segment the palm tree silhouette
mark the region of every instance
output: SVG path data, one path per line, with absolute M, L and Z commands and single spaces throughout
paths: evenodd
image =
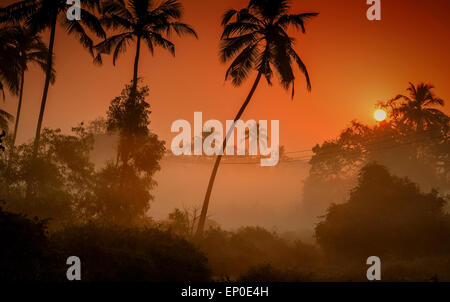
M 222 63 L 234 58 L 226 73 L 226 80 L 231 78 L 234 86 L 240 86 L 254 69 L 258 72 L 251 90 L 235 118 L 235 122 L 239 120 L 250 101 L 263 75 L 269 84 L 272 85 L 273 68 L 278 72 L 280 83 L 286 89 L 292 86 L 292 99 L 294 95 L 294 84 L 295 78 L 292 66 L 294 61 L 305 76 L 308 90 L 312 89 L 310 79 L 305 65 L 293 47 L 294 40 L 285 32 L 291 25 L 305 33 L 305 21 L 318 15 L 317 13 L 289 14 L 290 0 L 250 0 L 248 7 L 238 11 L 233 9 L 226 11 L 221 22 L 224 27 L 220 51 Z M 198 239 L 202 236 L 210 198 L 214 182 L 222 156 L 218 154 L 209 182 L 202 209 L 196 235 Z M 223 151 L 225 149 L 229 134 L 235 129 L 232 127 L 223 142 Z
M 41 40 L 40 36 L 33 32 L 21 26 L 11 26 L 0 32 L 0 40 L 4 41 L 10 48 L 16 52 L 17 56 L 17 63 L 20 68 L 20 79 L 19 98 L 17 112 L 15 119 L 15 124 L 12 141 L 12 147 L 14 147 L 16 139 L 21 111 L 25 78 L 25 73 L 28 69 L 29 63 L 37 63 L 45 72 L 47 68 L 47 61 L 48 48 Z M 51 83 L 54 83 L 55 79 L 55 72 L 52 68 Z
M 182 5 L 176 0 L 169 0 L 157 5 L 151 0 L 128 0 L 127 3 L 123 0 L 106 0 L 103 4 L 103 15 L 102 22 L 106 27 L 121 32 L 106 39 L 97 45 L 98 54 L 95 59 L 95 62 L 101 64 L 102 60 L 101 54 L 109 54 L 114 48 L 113 59 L 114 66 L 117 59 L 120 54 L 126 51 L 127 44 L 136 41 L 136 50 L 133 74 L 131 99 L 134 99 L 136 93 L 138 78 L 138 70 L 142 39 L 147 44 L 148 48 L 152 54 L 155 46 L 161 47 L 171 52 L 175 56 L 175 47 L 173 43 L 164 37 L 170 35 L 174 30 L 177 35 L 188 34 L 197 37 L 196 33 L 189 25 L 179 22 L 182 16 Z
M 50 36 L 47 57 L 45 62 L 47 62 L 46 75 L 43 93 L 41 103 L 33 149 L 33 157 L 37 156 L 40 140 L 41 129 L 45 110 L 49 87 L 52 80 L 53 53 L 55 38 L 57 20 L 60 19 L 68 34 L 77 35 L 80 42 L 93 56 L 93 42 L 86 32 L 85 26 L 101 38 L 105 38 L 105 33 L 97 17 L 88 10 L 100 9 L 99 5 L 99 0 L 81 0 L 81 20 L 76 20 L 70 21 L 67 17 L 67 10 L 73 5 L 67 4 L 67 0 L 20 0 L 4 8 L 0 9 L 0 22 L 19 22 L 24 21 L 25 25 L 33 31 L 38 33 L 46 29 L 50 29 Z
M 415 85 L 410 82 L 407 90 L 410 95 L 398 95 L 393 99 L 382 105 L 385 108 L 390 108 L 391 113 L 394 117 L 399 119 L 400 124 L 411 127 L 420 132 L 426 130 L 429 126 L 437 124 L 445 125 L 448 124 L 449 120 L 448 116 L 438 109 L 431 107 L 434 106 L 444 106 L 444 101 L 441 99 L 436 97 L 433 91 L 434 86 L 429 84 L 421 83 Z

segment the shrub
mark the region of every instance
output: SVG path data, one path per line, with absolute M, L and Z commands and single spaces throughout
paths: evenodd
M 68 227 L 52 236 L 52 241 L 59 252 L 62 263 L 70 256 L 76 256 L 80 258 L 82 267 L 82 281 L 119 281 L 123 282 L 144 281 L 208 281 L 210 274 L 205 256 L 190 243 L 183 239 L 166 232 L 154 229 L 138 228 L 125 228 L 114 226 L 103 226 L 88 224 L 89 225 Z
M 316 226 L 316 239 L 328 255 L 359 259 L 373 255 L 385 257 L 398 258 L 439 255 L 444 255 L 450 253 L 450 245 L 448 241 L 450 233 L 449 215 L 445 213 L 444 209 L 446 201 L 435 190 L 428 193 L 422 193 L 417 185 L 405 178 L 401 178 L 391 175 L 385 167 L 377 164 L 370 164 L 362 168 L 359 177 L 358 185 L 352 190 L 348 202 L 330 207 L 323 221 Z
M 49 269 L 48 265 L 49 261 L 48 251 L 49 245 L 48 239 L 46 235 L 46 222 L 37 219 L 31 220 L 22 215 L 5 212 L 0 206 L 0 236 L 2 243 L 2 247 L 0 250 L 0 280 L 6 280 L 10 281 L 21 280 L 39 280 L 44 278 Z

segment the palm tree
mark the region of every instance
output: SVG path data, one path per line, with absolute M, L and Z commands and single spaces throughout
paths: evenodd
M 415 85 L 410 82 L 407 90 L 409 95 L 398 95 L 393 99 L 382 105 L 385 108 L 390 108 L 392 116 L 400 121 L 400 125 L 408 126 L 418 131 L 425 131 L 429 126 L 436 125 L 445 125 L 449 123 L 449 118 L 445 113 L 431 106 L 444 106 L 444 101 L 436 96 L 433 91 L 434 86 L 429 84 L 421 83 Z
M 17 135 L 18 126 L 20 117 L 23 97 L 23 93 L 25 78 L 25 73 L 28 69 L 29 63 L 36 63 L 45 71 L 47 68 L 47 61 L 48 48 L 41 40 L 40 36 L 33 32 L 21 26 L 14 26 L 0 32 L 0 40 L 4 41 L 17 55 L 17 61 L 20 68 L 20 79 L 19 98 L 17 112 L 15 119 L 15 124 L 12 141 L 12 146 L 14 147 Z M 51 83 L 54 83 L 55 79 L 55 72 L 52 68 Z
M 295 76 L 291 64 L 296 63 L 306 79 L 307 89 L 311 89 L 310 79 L 305 65 L 293 47 L 294 40 L 285 32 L 291 25 L 305 33 L 305 21 L 318 15 L 317 13 L 289 14 L 290 0 L 250 0 L 248 7 L 238 11 L 233 9 L 227 11 L 223 16 L 222 23 L 224 29 L 221 39 L 220 57 L 222 62 L 226 62 L 233 58 L 234 59 L 227 71 L 225 79 L 231 79 L 234 86 L 240 86 L 253 70 L 257 71 L 257 75 L 251 90 L 233 121 L 239 120 L 254 94 L 262 77 L 265 77 L 269 85 L 272 85 L 273 68 L 277 71 L 281 85 L 286 89 L 292 86 L 292 99 L 294 95 L 294 84 Z M 214 182 L 222 156 L 218 154 L 209 182 L 202 209 L 196 235 L 198 239 L 202 236 L 210 198 Z M 229 135 L 223 141 L 223 149 L 224 151 Z M 234 130 L 232 126 L 229 133 Z
M 119 55 L 125 51 L 128 44 L 132 42 L 136 42 L 136 52 L 134 62 L 131 99 L 134 99 L 136 93 L 138 78 L 138 70 L 141 47 L 141 42 L 144 41 L 152 54 L 155 46 L 158 46 L 169 51 L 173 55 L 175 55 L 175 45 L 164 36 L 170 35 L 174 30 L 177 35 L 188 34 L 197 37 L 196 33 L 189 25 L 179 22 L 182 16 L 182 5 L 176 0 L 168 0 L 158 5 L 152 0 L 128 0 L 126 4 L 124 0 L 106 0 L 103 5 L 103 10 L 104 16 L 101 20 L 106 27 L 121 32 L 106 39 L 95 47 L 99 52 L 94 62 L 102 64 L 101 54 L 107 53 L 108 55 L 114 48 L 113 59 L 114 66 Z
M 56 25 L 59 18 L 68 33 L 78 36 L 81 44 L 93 54 L 93 42 L 86 32 L 85 27 L 91 30 L 99 37 L 104 38 L 105 33 L 97 17 L 88 10 L 99 9 L 99 0 L 81 0 L 81 20 L 76 20 L 70 21 L 67 17 L 67 10 L 72 6 L 65 0 L 20 0 L 4 8 L 0 9 L 0 22 L 8 22 L 12 23 L 24 21 L 25 25 L 33 31 L 38 33 L 46 29 L 50 29 L 50 36 L 47 57 L 45 62 L 47 62 L 46 75 L 44 87 L 34 143 L 33 150 L 33 157 L 37 156 L 40 140 L 41 129 L 45 110 L 49 87 L 52 80 L 53 54 L 56 30 Z

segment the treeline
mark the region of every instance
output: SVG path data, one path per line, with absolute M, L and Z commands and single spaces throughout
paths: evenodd
M 1 210 L 0 217 L 2 243 L 9 248 L 2 250 L 0 257 L 1 280 L 65 280 L 65 260 L 73 254 L 81 258 L 84 281 L 225 281 L 229 280 L 252 281 L 366 281 L 366 258 L 375 255 L 382 259 L 382 281 L 450 281 L 450 264 L 448 260 L 450 256 L 450 215 L 445 209 L 447 200 L 435 191 L 425 193 L 410 180 L 392 175 L 384 166 L 373 163 L 362 168 L 359 174 L 357 186 L 351 191 L 350 198 L 340 205 L 332 205 L 315 229 L 316 244 L 307 244 L 258 227 L 243 227 L 234 231 L 226 231 L 217 226 L 209 227 L 201 241 L 195 241 L 190 219 L 184 211 L 176 210 L 163 222 L 155 222 L 148 227 L 130 227 L 92 222 L 87 224 L 66 226 L 56 231 L 48 232 L 45 221 L 29 218 Z
M 450 118 L 439 109 L 445 104 L 443 100 L 436 96 L 432 85 L 421 83 L 415 85 L 411 83 L 405 95 L 401 94 L 385 102 L 380 102 L 378 106 L 386 111 L 389 115 L 387 120 L 372 126 L 367 125 L 354 120 L 349 127 L 343 130 L 337 138 L 329 140 L 315 146 L 312 150 L 314 154 L 310 161 L 310 174 L 304 182 L 303 195 L 303 219 L 310 224 L 319 222 L 317 217 L 321 216 L 332 203 L 341 203 L 347 200 L 349 191 L 357 184 L 358 171 L 366 164 L 375 161 L 389 168 L 395 175 L 408 177 L 413 181 L 417 183 L 425 190 L 438 189 L 440 193 L 445 195 L 450 193 Z
M 155 229 L 123 227 L 90 223 L 85 225 L 75 226 L 67 226 L 55 232 L 47 232 L 46 227 L 47 222 L 37 219 L 28 219 L 22 215 L 9 213 L 0 208 L 0 236 L 3 247 L 0 252 L 0 280 L 11 281 L 67 281 L 66 272 L 68 268 L 66 261 L 68 257 L 75 255 L 81 259 L 83 281 L 175 281 L 210 281 L 210 271 L 207 265 L 207 258 L 191 244 L 185 240 L 170 233 Z
M 41 136 L 41 143 L 38 149 L 38 157 L 33 157 L 33 143 L 27 143 L 14 147 L 10 138 L 6 140 L 7 152 L 0 153 L 0 199 L 5 201 L 5 209 L 19 213 L 25 213 L 31 217 L 37 216 L 43 219 L 50 219 L 49 228 L 57 228 L 68 223 L 73 224 L 86 223 L 90 221 L 130 226 L 145 225 L 151 220 L 146 214 L 153 198 L 151 191 L 156 184 L 153 178 L 154 173 L 160 169 L 159 162 L 165 151 L 164 142 L 149 130 L 149 105 L 145 99 L 148 95 L 148 87 L 138 87 L 134 100 L 131 101 L 132 86 L 128 84 L 119 97 L 112 100 L 106 118 L 100 126 L 98 121 L 88 125 L 81 124 L 73 129 L 70 135 L 63 134 L 60 130 L 44 129 Z M 99 167 L 95 167 L 91 160 L 91 152 L 94 146 L 95 138 L 98 134 L 117 135 L 119 139 L 115 159 Z

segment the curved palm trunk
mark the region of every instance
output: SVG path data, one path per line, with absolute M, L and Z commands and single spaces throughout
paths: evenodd
M 21 111 L 23 95 L 24 81 L 24 71 L 22 71 L 21 76 L 21 80 L 19 96 L 18 108 L 17 109 L 15 124 L 12 141 L 12 149 L 14 148 L 17 135 L 18 128 Z
M 47 61 L 47 65 L 46 76 L 43 94 L 41 104 L 37 127 L 36 130 L 36 134 L 34 142 L 33 151 L 33 158 L 36 158 L 37 156 L 40 140 L 41 131 L 44 113 L 47 99 L 50 82 L 52 70 L 53 51 L 55 38 L 57 15 L 55 14 L 52 21 L 51 28 L 48 54 Z
M 203 234 L 209 203 L 214 183 L 218 170 L 221 160 L 223 155 L 219 155 L 218 155 L 216 160 L 214 166 L 209 182 L 202 209 L 196 234 L 196 238 L 200 239 Z M 253 96 L 260 81 L 262 74 L 263 73 L 259 72 L 251 89 L 246 99 L 235 118 L 234 121 L 235 122 L 240 119 L 242 115 L 249 103 Z M 233 124 L 223 142 L 222 154 L 225 152 L 227 142 L 230 134 L 234 129 L 234 124 Z
M 137 89 L 138 75 L 138 70 L 140 55 L 141 38 L 139 36 L 137 39 L 137 44 L 135 57 L 134 68 L 132 84 L 132 88 L 130 96 L 131 101 L 134 103 L 136 98 Z M 127 165 L 128 157 L 128 152 L 124 152 L 123 157 L 124 155 L 123 161 L 124 165 Z
M 130 100 L 133 104 L 134 103 L 136 99 L 137 88 L 138 74 L 138 70 L 140 55 L 141 37 L 138 36 L 137 40 L 137 44 L 135 58 L 133 76 L 131 92 L 130 96 Z M 122 161 L 123 165 L 120 178 L 120 185 L 122 185 L 124 177 L 125 169 L 127 168 L 128 164 L 129 153 L 128 150 L 122 150 L 122 153 L 119 147 L 117 151 L 116 167 L 118 166 L 119 160 L 122 155 Z M 125 144 L 125 148 L 129 148 L 130 147 Z
M 134 101 L 136 94 L 137 89 L 138 73 L 138 68 L 140 56 L 141 37 L 138 37 L 137 40 L 136 54 L 135 56 L 134 69 L 132 86 L 131 97 L 133 100 Z

